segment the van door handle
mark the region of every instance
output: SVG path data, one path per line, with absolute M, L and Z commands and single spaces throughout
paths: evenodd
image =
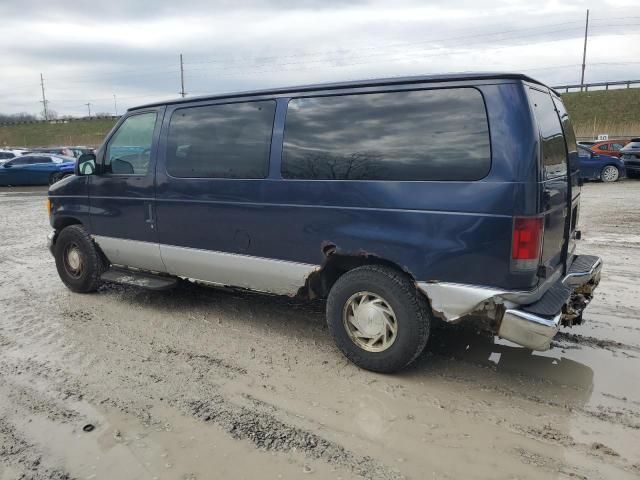
M 153 204 L 149 202 L 146 203 L 145 216 L 145 222 L 149 224 L 152 229 L 154 228 L 154 217 Z

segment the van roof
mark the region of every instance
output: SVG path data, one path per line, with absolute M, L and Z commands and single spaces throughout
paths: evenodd
M 130 111 L 144 108 L 206 100 L 213 100 L 240 97 L 279 95 L 290 93 L 305 92 L 317 90 L 325 90 L 361 87 L 371 87 L 389 85 L 453 81 L 484 80 L 519 80 L 538 84 L 550 88 L 545 84 L 526 75 L 517 73 L 464 73 L 410 76 L 337 82 L 315 84 L 285 87 L 248 91 L 224 93 L 213 95 L 196 96 L 187 98 L 179 98 L 146 104 L 128 109 Z

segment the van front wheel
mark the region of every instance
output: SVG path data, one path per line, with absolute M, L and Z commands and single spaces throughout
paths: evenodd
M 59 234 L 55 244 L 54 253 L 57 270 L 62 281 L 71 290 L 78 293 L 87 293 L 96 291 L 100 283 L 100 277 L 106 268 L 105 263 L 88 233 L 81 225 L 72 225 L 63 229 Z
M 350 270 L 339 278 L 333 286 L 329 294 L 326 310 L 329 329 L 338 347 L 347 358 L 362 368 L 373 371 L 387 373 L 399 370 L 411 363 L 423 350 L 428 340 L 430 325 L 430 319 L 426 303 L 410 280 L 400 272 L 386 266 L 370 265 Z

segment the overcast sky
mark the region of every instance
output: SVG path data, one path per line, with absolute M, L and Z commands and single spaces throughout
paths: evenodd
M 551 1 L 511 0 L 382 0 L 362 1 L 332 0 L 198 0 L 194 1 L 158 0 L 0 0 L 1 33 L 0 38 L 0 113 L 41 112 L 40 72 L 44 74 L 48 106 L 60 114 L 83 115 L 90 101 L 92 112 L 115 112 L 113 95 L 117 95 L 118 113 L 134 105 L 177 96 L 180 90 L 179 54 L 184 53 L 186 92 L 194 95 L 306 83 L 417 74 L 470 71 L 518 71 L 552 84 L 579 83 L 586 8 L 591 9 L 586 81 L 640 79 L 640 14 L 636 0 Z

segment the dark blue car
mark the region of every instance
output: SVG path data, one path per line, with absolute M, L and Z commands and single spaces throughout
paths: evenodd
M 0 186 L 48 185 L 50 185 L 66 177 L 74 174 L 75 162 L 74 158 L 61 156 L 52 154 L 28 154 L 13 158 L 5 162 L 0 165 Z
M 626 176 L 625 163 L 619 158 L 605 155 L 601 155 L 592 151 L 588 148 L 582 146 L 578 146 L 578 153 L 580 177 L 585 180 L 600 180 L 604 182 L 614 182 Z
M 61 280 L 74 292 L 94 292 L 103 281 L 131 283 L 149 288 L 166 289 L 182 278 L 282 295 L 325 299 L 329 331 L 344 354 L 360 367 L 383 372 L 396 371 L 413 361 L 425 347 L 434 321 L 468 323 L 533 350 L 546 350 L 560 326 L 578 325 L 599 281 L 602 262 L 598 257 L 575 254 L 580 196 L 576 143 L 569 117 L 558 93 L 537 81 L 519 74 L 473 74 L 385 79 L 285 88 L 177 100 L 131 108 L 119 121 L 95 155 L 80 156 L 74 177 L 51 186 L 49 195 L 52 231 L 48 240 Z

